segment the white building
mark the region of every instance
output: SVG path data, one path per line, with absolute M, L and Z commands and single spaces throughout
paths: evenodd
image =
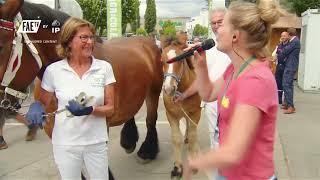
M 224 0 L 212 0 L 212 9 L 219 8 L 225 8 L 226 1 Z M 230 2 L 230 0 L 229 1 L 227 0 L 227 4 L 231 3 Z
M 193 31 L 195 26 L 198 24 L 202 26 L 208 27 L 209 22 L 208 19 L 208 9 L 204 8 L 202 8 L 199 14 L 199 16 L 191 17 L 191 18 L 186 24 L 186 29 L 187 31 L 189 36 L 192 36 Z
M 310 92 L 320 92 L 320 71 L 319 67 L 320 63 L 319 58 L 319 50 L 318 46 L 320 39 L 318 35 L 320 28 L 320 9 L 310 9 L 302 13 L 302 25 L 301 42 L 301 46 L 299 59 L 298 80 L 298 85 L 303 91 Z

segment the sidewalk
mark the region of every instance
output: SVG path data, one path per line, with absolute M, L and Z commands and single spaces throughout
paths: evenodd
M 319 141 L 320 133 L 320 94 L 304 93 L 299 89 L 295 88 L 295 98 L 296 114 L 284 115 L 279 107 L 279 110 L 277 124 L 277 140 L 275 148 L 275 160 L 277 169 L 277 173 L 279 180 L 320 180 L 320 145 Z
M 295 88 L 295 102 L 297 113 L 285 116 L 279 108 L 276 137 L 275 152 L 275 160 L 277 175 L 279 180 L 320 180 L 320 142 L 320 94 L 303 93 L 300 89 Z M 51 143 L 43 131 L 39 131 L 36 140 L 29 142 L 24 141 L 24 137 L 26 130 L 25 126 L 13 125 L 18 123 L 13 120 L 9 120 L 10 125 L 5 126 L 6 135 L 6 139 L 9 144 L 9 148 L 5 150 L 0 150 L 0 180 L 46 180 L 55 180 L 60 178 L 53 160 Z M 150 180 L 161 180 L 170 179 L 170 173 L 173 161 L 172 156 L 172 150 L 170 133 L 168 133 L 169 124 L 167 122 L 162 102 L 161 100 L 158 111 L 159 119 L 157 127 L 160 142 L 160 152 L 156 161 L 142 165 L 136 162 L 136 153 L 127 155 L 119 145 L 120 137 L 120 127 L 111 128 L 109 149 L 110 165 L 117 180 L 126 180 L 130 179 L 135 180 L 141 179 Z M 209 141 L 206 121 L 201 121 L 198 131 L 200 142 L 200 146 L 202 150 L 208 148 Z M 136 117 L 141 138 L 137 147 L 139 147 L 146 132 L 144 121 L 146 109 L 142 108 Z M 198 180 L 208 180 L 207 175 L 200 173 L 193 179 Z

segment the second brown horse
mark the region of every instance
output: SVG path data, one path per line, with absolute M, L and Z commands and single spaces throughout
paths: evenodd
M 187 47 L 186 43 L 187 39 L 186 33 L 182 32 L 178 32 L 176 37 L 164 37 L 161 42 L 163 49 L 162 56 L 162 60 L 164 63 L 164 72 L 165 76 L 163 88 L 164 92 L 163 95 L 164 104 L 166 108 L 166 115 L 171 127 L 171 135 L 174 154 L 174 167 L 171 173 L 171 179 L 180 179 L 182 175 L 182 158 L 183 136 L 180 129 L 180 120 L 185 117 L 186 121 L 186 141 L 188 144 L 188 150 L 190 155 L 194 155 L 198 152 L 197 133 L 197 125 L 200 119 L 201 113 L 200 102 L 200 98 L 198 94 L 192 96 L 178 103 L 174 103 L 173 98 L 177 94 L 186 90 L 192 83 L 195 79 L 196 75 L 192 63 L 190 59 L 184 60 L 167 65 L 166 61 L 171 58 L 183 53 L 183 49 Z

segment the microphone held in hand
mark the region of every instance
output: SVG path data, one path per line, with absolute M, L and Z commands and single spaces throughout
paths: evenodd
M 206 40 L 199 46 L 194 47 L 187 51 L 182 54 L 179 55 L 175 57 L 168 60 L 167 62 L 168 64 L 178 61 L 182 60 L 193 55 L 194 53 L 194 51 L 202 52 L 203 51 L 210 49 L 215 46 L 215 43 L 213 39 L 208 39 Z

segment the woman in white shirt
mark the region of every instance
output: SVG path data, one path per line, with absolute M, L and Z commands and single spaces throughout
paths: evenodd
M 53 152 L 55 161 L 59 170 L 62 179 L 81 179 L 81 167 L 85 165 L 91 179 L 108 179 L 108 173 L 107 146 L 105 142 L 108 141 L 108 136 L 106 122 L 106 117 L 112 115 L 114 111 L 114 84 L 115 80 L 112 68 L 108 62 L 94 58 L 92 55 L 95 37 L 95 31 L 94 27 L 90 22 L 77 18 L 70 18 L 64 25 L 61 31 L 57 48 L 57 54 L 63 59 L 48 66 L 45 71 L 41 84 L 40 101 L 32 103 L 26 117 L 34 124 L 41 124 L 44 120 L 43 116 L 44 110 L 42 105 L 47 106 L 50 102 L 52 98 L 56 98 L 58 102 L 58 110 L 66 108 L 69 110 L 55 115 L 55 123 L 52 135 Z M 85 106 L 76 101 L 75 97 L 82 92 L 92 98 Z

